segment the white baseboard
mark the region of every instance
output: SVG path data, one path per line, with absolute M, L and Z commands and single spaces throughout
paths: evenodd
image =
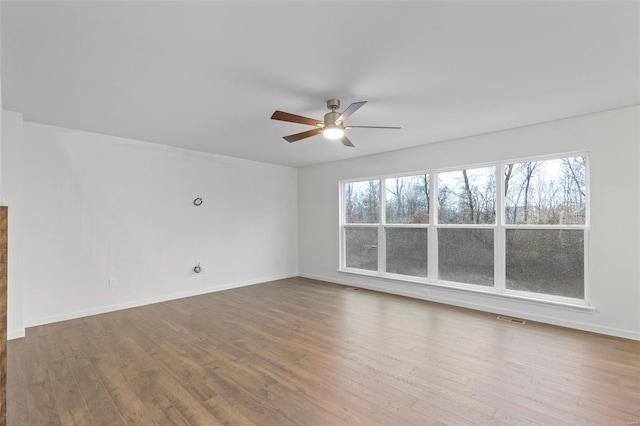
M 12 330 L 8 330 L 7 335 L 7 340 L 11 340 L 20 338 L 25 337 L 25 328 L 21 328 L 23 329 Z
M 640 340 L 640 332 L 632 330 L 628 330 L 588 323 L 542 315 L 529 313 L 529 312 L 491 306 L 480 303 L 475 303 L 463 301 L 448 297 L 441 297 L 422 293 L 417 290 L 412 291 L 409 287 L 396 288 L 368 283 L 364 284 L 360 282 L 347 279 L 320 276 L 311 274 L 299 273 L 300 277 L 308 278 L 343 285 L 353 286 L 386 293 L 393 294 L 440 303 L 450 305 L 472 309 L 480 311 L 516 317 L 538 322 L 607 335 L 635 340 Z M 522 302 L 524 307 L 528 302 Z
M 84 310 L 77 311 L 56 315 L 29 319 L 25 319 L 24 323 L 26 328 L 63 321 L 110 312 L 178 299 L 216 292 L 274 281 L 298 276 L 297 272 L 283 275 L 261 278 L 247 281 L 217 285 L 213 287 L 203 288 L 186 292 L 177 293 L 151 298 L 136 300 L 124 303 L 94 307 Z M 12 338 L 24 337 L 24 329 L 21 335 Z

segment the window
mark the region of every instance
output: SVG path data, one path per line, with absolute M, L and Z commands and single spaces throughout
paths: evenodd
M 506 289 L 510 290 L 580 299 L 584 298 L 584 277 L 586 206 L 586 156 L 507 164 L 504 168 L 505 218 Z
M 439 228 L 438 233 L 438 264 L 439 279 L 449 281 L 487 286 L 493 286 L 494 282 L 494 231 L 483 229 L 455 229 Z
M 345 232 L 346 248 L 346 266 L 359 269 L 378 271 L 377 253 L 378 243 L 377 228 L 365 227 L 367 228 L 346 228 Z
M 379 224 L 380 204 L 380 180 L 372 180 L 368 181 L 352 182 L 344 185 L 344 217 L 345 267 L 373 271 L 378 271 L 378 226 L 371 226 Z
M 484 167 L 486 168 L 464 169 L 437 174 L 438 225 L 437 229 L 438 251 L 438 280 L 486 286 L 494 286 L 494 238 L 496 214 L 496 167 Z
M 385 185 L 385 246 L 386 272 L 395 274 L 426 278 L 427 274 L 428 231 L 429 217 L 430 179 L 428 174 L 394 177 L 384 179 Z
M 585 154 L 558 158 L 547 158 L 449 170 L 425 172 L 404 176 L 385 176 L 373 179 L 341 183 L 341 270 L 423 283 L 577 304 L 587 304 L 586 271 L 588 219 L 587 158 Z
M 392 177 L 384 179 L 348 182 L 343 185 L 343 263 L 344 267 L 368 271 L 379 271 L 381 267 L 386 273 L 423 278 L 427 278 L 427 263 L 430 181 L 429 174 Z
M 506 288 L 509 289 L 581 299 L 584 294 L 584 230 L 527 229 L 523 230 L 513 229 L 506 229 Z
M 425 278 L 427 277 L 428 230 L 425 228 L 385 228 L 386 248 L 386 272 Z

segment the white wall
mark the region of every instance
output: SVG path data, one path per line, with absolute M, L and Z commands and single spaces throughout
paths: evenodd
M 297 169 L 202 153 L 131 140 L 24 122 L 22 219 L 17 233 L 22 253 L 19 269 L 24 295 L 24 327 L 190 295 L 198 294 L 297 275 Z M 204 204 L 196 208 L 192 202 L 195 194 L 204 198 Z M 19 144 L 18 138 L 5 138 L 3 146 Z M 197 276 L 191 269 L 199 262 L 205 270 Z M 118 287 L 108 288 L 109 277 L 117 277 Z M 3 157 L 3 169 L 18 159 Z
M 395 293 L 529 319 L 625 337 L 640 339 L 640 271 L 638 261 L 640 257 L 640 211 L 639 138 L 640 106 L 622 109 L 434 144 L 398 151 L 299 169 L 299 272 L 303 276 Z M 583 150 L 590 151 L 591 181 L 590 279 L 592 311 L 553 306 L 547 304 L 509 299 L 492 295 L 483 295 L 436 287 L 428 287 L 338 272 L 339 260 L 338 181 L 344 179 L 467 165 Z

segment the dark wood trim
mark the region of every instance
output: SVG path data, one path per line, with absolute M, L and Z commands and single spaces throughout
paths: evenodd
M 4 206 L 0 206 L 0 425 L 6 424 L 6 372 L 7 344 L 7 299 L 8 269 L 8 208 Z

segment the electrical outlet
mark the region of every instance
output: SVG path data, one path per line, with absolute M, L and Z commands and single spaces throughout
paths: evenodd
M 108 282 L 108 286 L 111 288 L 116 287 L 118 286 L 117 279 L 114 277 L 110 277 Z

